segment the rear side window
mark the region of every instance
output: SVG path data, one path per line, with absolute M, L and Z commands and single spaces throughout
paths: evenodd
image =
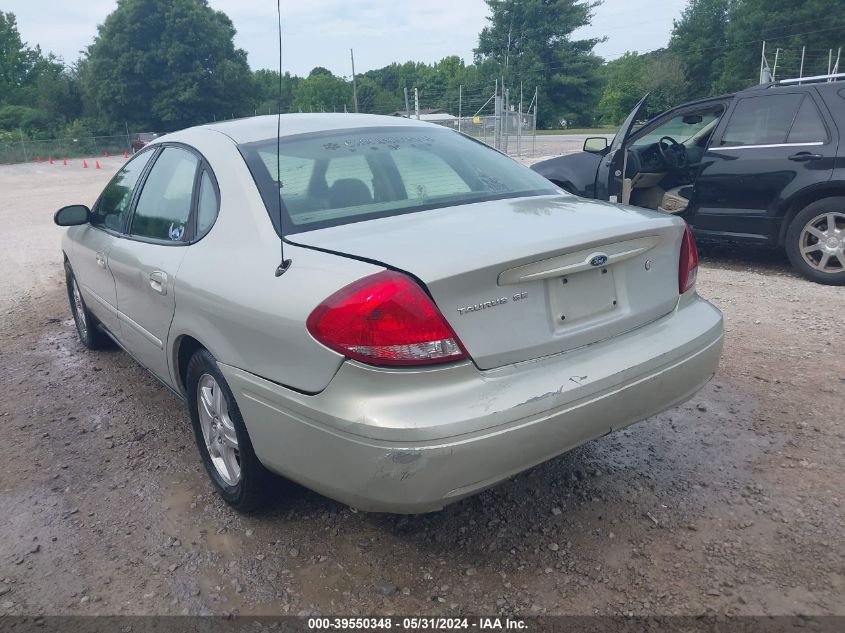
M 164 241 L 181 242 L 187 237 L 186 233 L 192 205 L 193 190 L 196 173 L 199 163 L 198 158 L 192 153 L 178 147 L 166 147 L 156 161 L 144 184 L 133 215 L 130 235 Z
M 785 142 L 804 95 L 792 93 L 743 98 L 739 100 L 732 114 L 721 142 L 721 146 L 736 146 L 780 144 Z
M 810 96 L 806 96 L 803 101 L 800 107 L 791 129 L 787 138 L 787 143 L 799 143 L 822 142 L 826 141 L 828 137 L 827 132 L 818 110 Z
M 197 217 L 197 236 L 201 237 L 209 230 L 216 220 L 219 205 L 215 188 L 208 171 L 203 171 L 200 181 L 200 187 L 198 196 Z
M 90 219 L 91 224 L 115 231 L 121 231 L 124 219 L 130 204 L 133 191 L 145 167 L 155 152 L 151 151 L 145 151 L 132 158 L 115 176 L 103 192 Z

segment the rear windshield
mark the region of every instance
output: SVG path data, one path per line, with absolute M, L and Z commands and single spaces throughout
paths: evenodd
M 553 194 L 558 191 L 549 181 L 494 150 L 448 129 L 392 127 L 344 130 L 282 138 L 278 164 L 276 138 L 243 145 L 239 148 L 253 174 L 273 223 L 278 232 L 278 190 L 283 200 L 282 218 L 286 234 L 443 207 L 507 198 Z

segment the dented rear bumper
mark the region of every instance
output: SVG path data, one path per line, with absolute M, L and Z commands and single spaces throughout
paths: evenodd
M 723 329 L 721 312 L 693 294 L 682 298 L 676 310 L 659 320 L 612 339 L 553 356 L 481 372 L 470 362 L 425 369 L 382 369 L 347 361 L 324 391 L 316 395 L 303 395 L 226 364 L 219 365 L 233 390 L 258 457 L 270 469 L 330 497 L 364 510 L 403 513 L 434 511 L 587 442 L 687 400 L 715 374 L 721 353 Z

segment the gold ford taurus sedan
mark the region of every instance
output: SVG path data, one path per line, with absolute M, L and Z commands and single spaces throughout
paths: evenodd
M 685 401 L 712 377 L 719 362 L 723 330 L 721 313 L 694 291 L 698 257 L 692 235 L 682 220 L 655 212 L 576 198 L 503 155 L 446 128 L 398 117 L 283 114 L 278 138 L 276 117 L 261 117 L 197 127 L 155 139 L 120 170 L 92 207 L 68 206 L 56 212 L 56 223 L 69 228 L 63 242 L 70 305 L 82 343 L 92 349 L 112 339 L 187 403 L 199 451 L 213 485 L 227 502 L 243 511 L 256 506 L 277 473 L 362 510 L 414 513 L 436 510 L 600 436 Z

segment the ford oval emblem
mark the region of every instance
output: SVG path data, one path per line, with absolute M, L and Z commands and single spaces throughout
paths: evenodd
M 605 265 L 608 261 L 608 256 L 603 254 L 599 254 L 594 256 L 590 261 L 591 266 L 597 267 Z

